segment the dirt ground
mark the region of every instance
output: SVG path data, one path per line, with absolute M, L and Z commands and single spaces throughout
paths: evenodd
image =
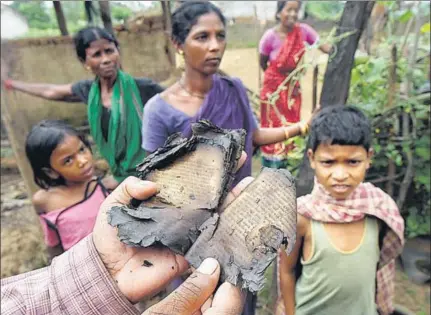
M 1 176 L 1 278 L 18 274 L 45 266 L 47 262 L 45 248 L 38 220 L 34 213 L 27 195 L 24 184 L 19 174 L 2 171 Z M 239 49 L 227 51 L 222 64 L 222 69 L 231 75 L 241 78 L 246 86 L 258 92 L 259 80 L 259 75 L 256 49 Z M 430 285 L 418 286 L 409 281 L 404 273 L 398 268 L 396 283 L 396 303 L 406 307 L 419 315 L 430 315 Z M 310 68 L 302 81 L 303 104 L 302 115 L 306 119 L 311 114 L 312 94 L 312 68 Z M 326 57 L 316 52 L 316 59 L 320 65 L 319 73 L 323 75 Z M 260 161 L 254 160 L 253 170 L 257 171 L 260 167 Z M 267 302 L 260 300 L 259 304 L 263 305 Z M 319 94 L 321 89 L 321 81 L 318 86 Z M 266 313 L 261 310 L 261 315 Z M 309 55 L 308 60 L 313 58 Z
M 1 278 L 7 277 L 36 269 L 45 266 L 47 262 L 45 247 L 43 242 L 43 238 L 38 219 L 35 214 L 27 195 L 24 183 L 18 173 L 6 174 L 2 170 L 1 177 Z

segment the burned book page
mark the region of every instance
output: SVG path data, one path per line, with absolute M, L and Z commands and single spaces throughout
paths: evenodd
M 169 139 L 166 145 L 149 156 L 145 160 L 138 168 L 139 178 L 157 183 L 161 191 L 152 201 L 142 203 L 147 205 L 153 202 L 167 204 L 176 207 L 188 207 L 194 209 L 215 209 L 219 206 L 226 195 L 234 179 L 234 172 L 244 146 L 245 136 L 245 130 L 223 130 L 206 121 L 200 121 L 192 126 L 193 135 L 189 140 L 185 141 L 178 140 L 178 136 Z
M 287 252 L 291 253 L 296 239 L 296 193 L 294 180 L 291 174 L 286 170 L 278 170 L 265 168 L 259 175 L 220 215 L 211 218 L 201 226 L 201 234 L 185 256 L 191 265 L 197 268 L 205 258 L 212 257 L 218 260 L 221 266 L 221 281 L 226 281 L 255 293 L 264 287 L 264 272 L 271 263 L 277 256 L 277 251 L 287 243 Z
M 244 146 L 245 130 L 223 130 L 206 121 L 201 121 L 193 125 L 193 136 L 189 139 L 184 139 L 178 133 L 169 138 L 164 146 L 148 157 L 138 167 L 139 178 L 151 181 L 157 184 L 160 190 L 158 194 L 150 199 L 142 202 L 136 207 L 114 207 L 109 212 L 108 219 L 110 224 L 117 227 L 120 240 L 129 245 L 148 247 L 155 243 L 160 243 L 170 248 L 175 252 L 184 255 L 199 235 L 199 228 L 208 219 L 223 201 L 234 178 L 234 172 Z

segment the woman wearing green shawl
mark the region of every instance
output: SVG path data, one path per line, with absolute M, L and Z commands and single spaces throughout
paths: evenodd
M 88 105 L 88 119 L 92 136 L 102 155 L 107 161 L 114 177 L 109 188 L 113 188 L 130 175 L 134 174 L 135 166 L 145 158 L 145 153 L 141 147 L 141 137 L 143 105 L 154 95 L 164 90 L 158 84 L 147 78 L 134 78 L 121 70 L 119 47 L 117 40 L 106 30 L 96 27 L 88 27 L 78 32 L 74 39 L 77 56 L 87 70 L 91 72 L 97 77 L 93 80 L 84 80 L 71 84 L 63 85 L 26 83 L 14 80 L 4 80 L 4 84 L 7 89 L 17 90 L 46 99 L 70 102 L 82 102 Z

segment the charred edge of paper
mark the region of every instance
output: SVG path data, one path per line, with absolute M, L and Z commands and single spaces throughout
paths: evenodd
M 287 239 L 292 242 L 288 246 L 293 247 L 296 234 L 292 236 L 288 235 L 278 226 L 277 222 L 269 223 L 262 227 L 256 226 L 255 229 L 243 235 L 243 245 L 230 244 L 228 240 L 230 234 L 220 230 L 220 224 L 212 227 L 211 222 L 207 222 L 201 227 L 202 233 L 197 241 L 186 255 L 186 259 L 196 268 L 206 257 L 214 257 L 219 260 L 221 267 L 221 281 L 228 281 L 235 285 L 253 292 L 258 292 L 263 288 L 265 280 L 264 273 L 271 263 L 277 256 L 277 250 L 282 247 L 283 241 Z M 263 168 L 255 181 L 246 188 L 240 195 L 245 196 L 243 193 L 249 193 L 261 189 L 262 185 L 266 186 L 269 178 L 281 178 L 284 188 L 288 188 L 289 194 L 294 201 L 296 201 L 295 182 L 293 176 L 286 170 L 279 170 Z M 241 250 L 242 246 L 249 254 L 253 253 L 251 260 L 245 261 L 234 259 L 237 254 L 234 250 Z M 233 202 L 228 207 L 220 216 L 223 216 L 229 213 L 240 204 Z M 224 247 L 218 250 L 215 248 L 220 246 Z M 209 231 L 206 229 L 210 227 Z

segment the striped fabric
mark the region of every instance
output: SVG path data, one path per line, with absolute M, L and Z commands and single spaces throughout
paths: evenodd
M 141 314 L 121 293 L 103 264 L 94 246 L 91 234 L 62 255 L 55 258 L 49 267 L 1 280 L 1 315 L 18 314 L 97 314 L 103 315 L 116 314 Z

